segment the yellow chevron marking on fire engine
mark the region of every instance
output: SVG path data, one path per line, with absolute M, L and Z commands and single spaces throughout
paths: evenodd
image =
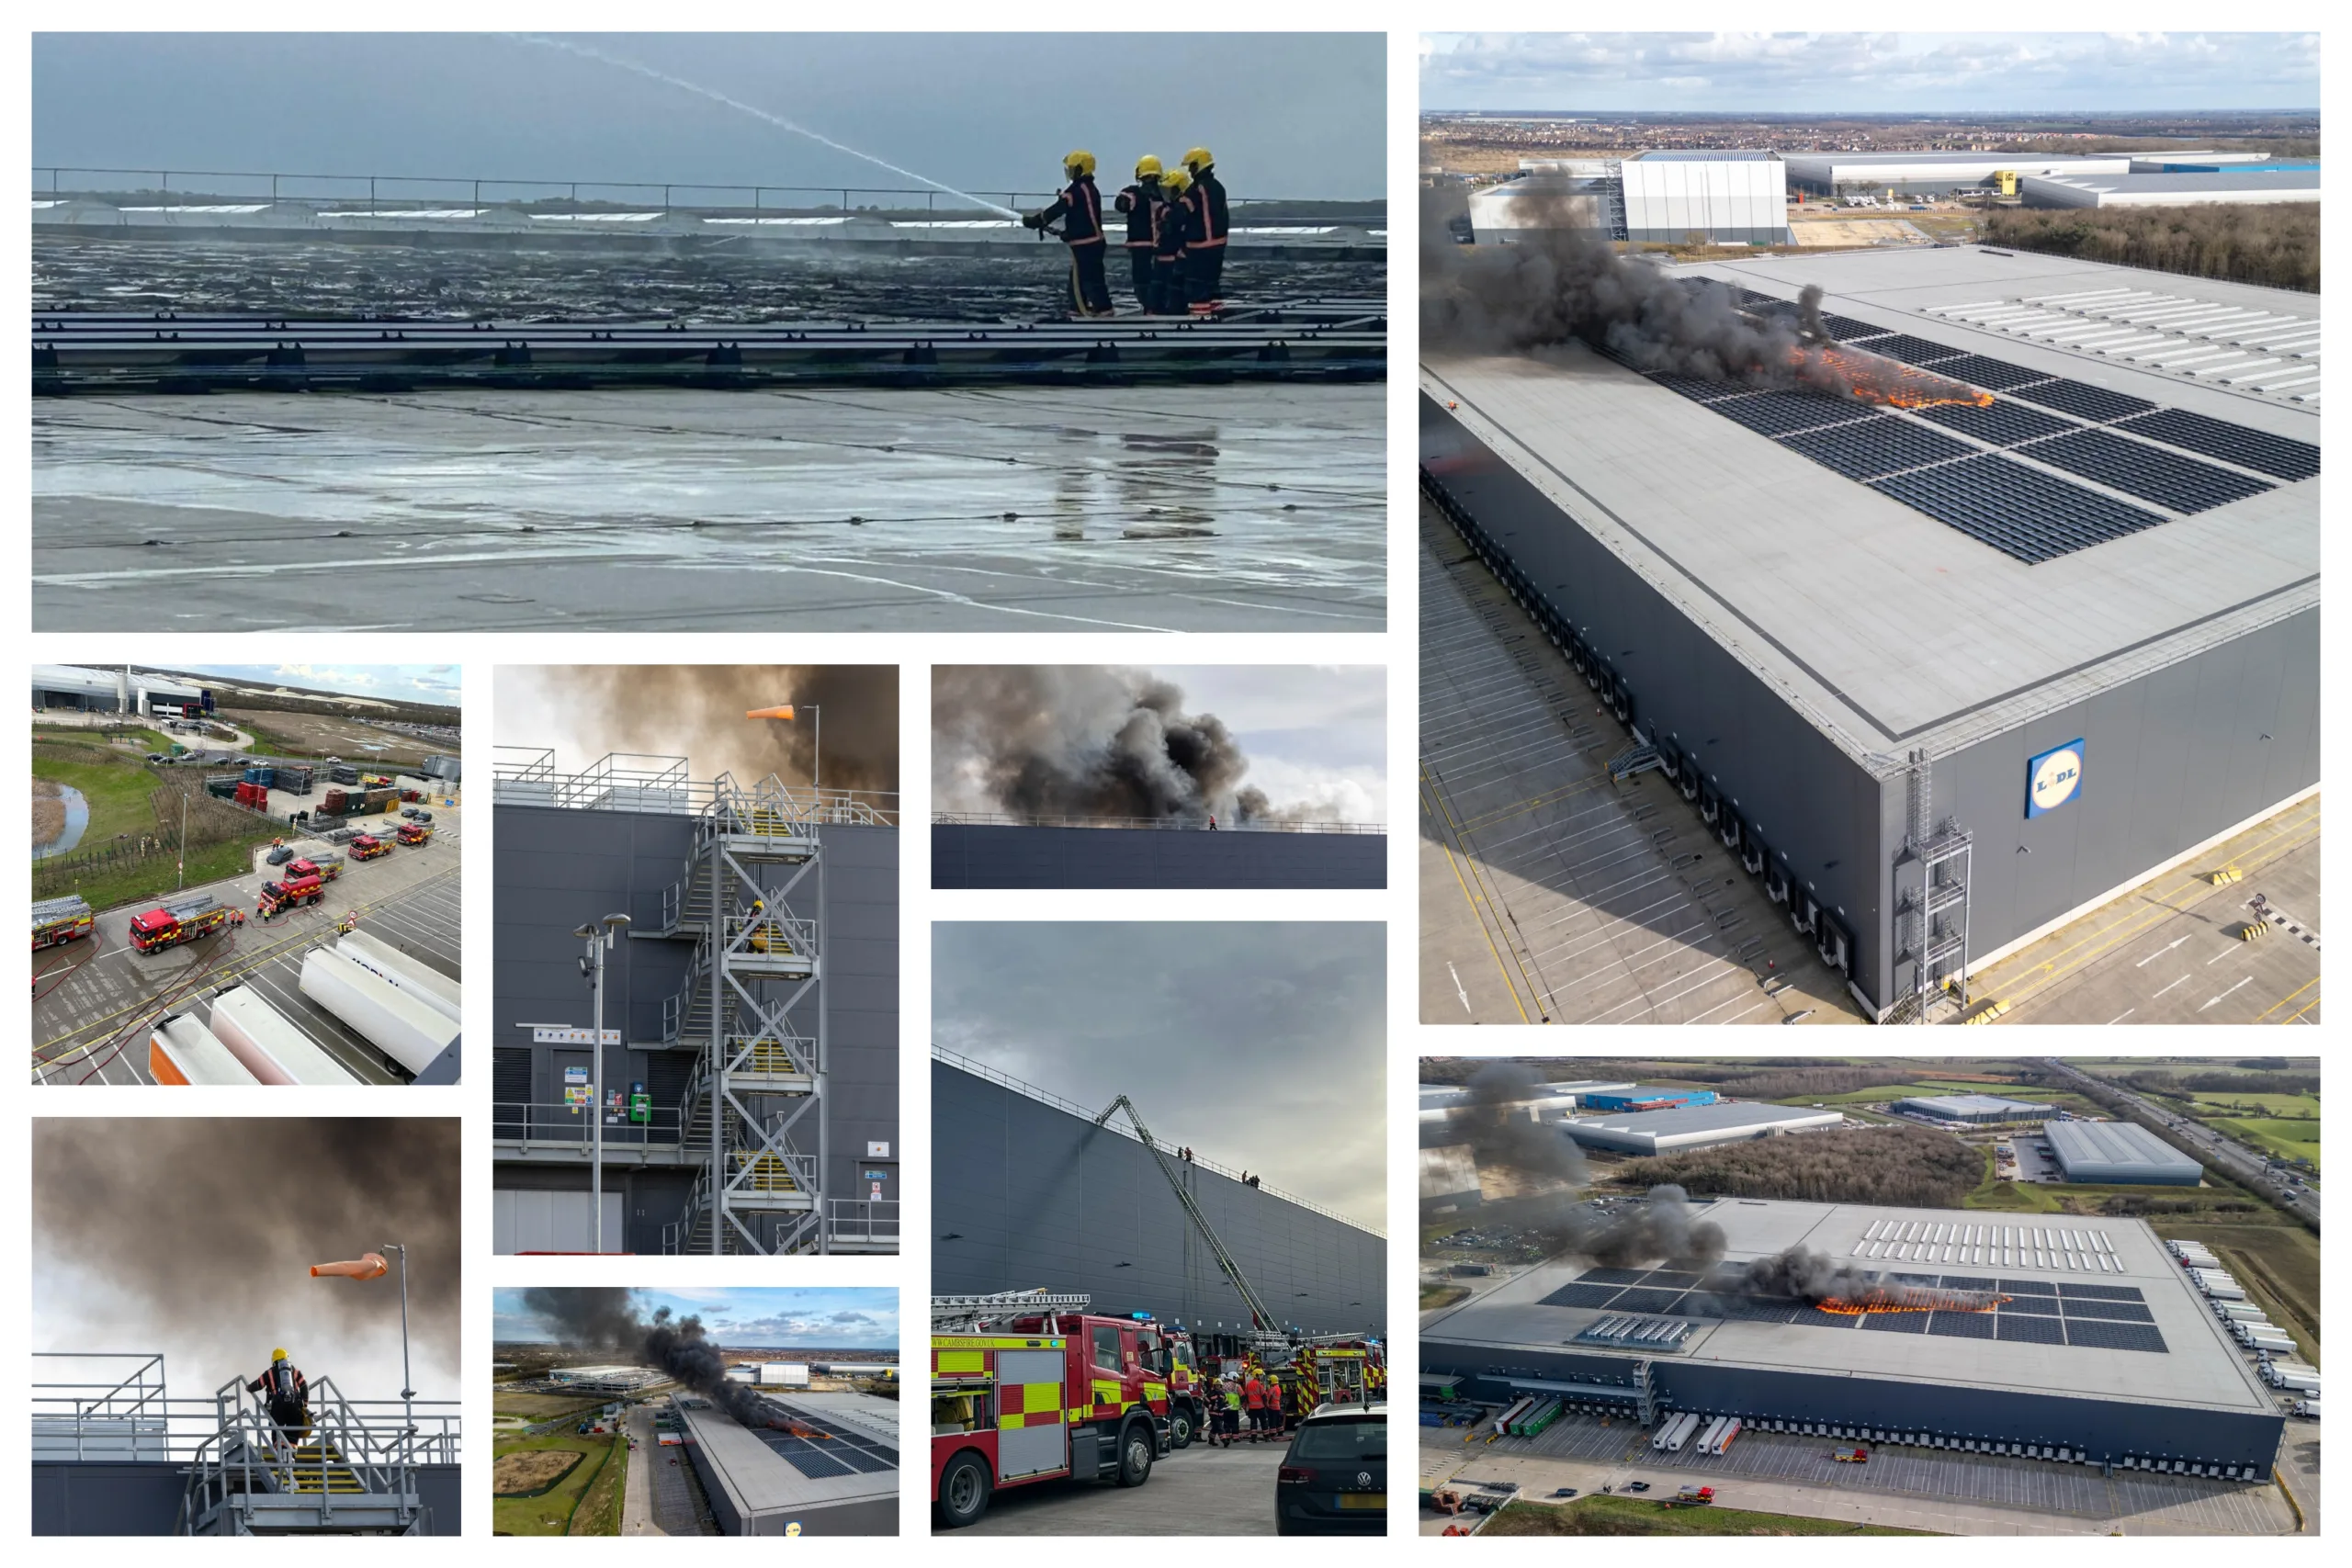
M 1057 1383 L 1040 1383 L 1022 1386 L 1023 1411 L 1032 1414 L 1057 1414 L 1060 1406 L 1060 1386 Z
M 1027 1417 L 1022 1415 L 1001 1415 L 998 1423 L 1000 1430 L 1017 1429 L 1024 1427 Z
M 1165 1384 L 1148 1382 L 1144 1384 L 1144 1392 L 1147 1401 L 1165 1402 L 1168 1397 L 1168 1390 Z
M 963 1373 L 979 1373 L 985 1371 L 985 1355 L 979 1350 L 942 1350 L 937 1352 L 937 1371 L 944 1374 Z
M 1109 1405 L 1123 1408 L 1120 1404 L 1121 1386 L 1118 1382 L 1097 1380 L 1091 1382 L 1091 1395 L 1096 1405 Z

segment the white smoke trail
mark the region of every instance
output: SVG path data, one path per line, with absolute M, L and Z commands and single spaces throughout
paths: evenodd
M 1006 217 L 1019 219 L 1019 212 L 986 200 L 880 157 L 856 149 L 771 112 L 742 102 L 716 90 L 666 73 L 639 62 L 605 53 L 590 47 L 544 36 L 517 33 L 505 35 L 517 41 L 548 48 L 630 72 L 706 98 L 821 144 Z

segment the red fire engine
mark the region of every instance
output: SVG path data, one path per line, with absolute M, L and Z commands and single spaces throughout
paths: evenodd
M 407 846 L 421 846 L 432 837 L 433 829 L 428 826 L 412 822 L 403 824 L 395 831 L 395 837 L 399 843 Z
M 968 1526 L 982 1517 L 995 1490 L 1054 1480 L 1114 1481 L 1123 1486 L 1141 1485 L 1171 1448 L 1167 1346 L 1160 1333 L 1145 1321 L 1089 1314 L 1087 1295 L 1034 1292 L 933 1297 L 932 1354 L 932 1499 L 943 1528 Z
M 285 874 L 289 878 L 317 877 L 323 881 L 332 881 L 339 876 L 343 868 L 341 857 L 332 857 L 322 862 L 306 858 L 296 858 L 286 866 Z
M 95 929 L 94 914 L 89 905 L 76 894 L 51 899 L 35 901 L 32 905 L 31 949 L 35 951 L 89 937 Z
M 129 935 L 135 950 L 142 954 L 194 941 L 214 933 L 229 925 L 232 910 L 208 895 L 193 894 L 172 899 L 162 906 L 131 918 Z
M 349 846 L 349 854 L 352 859 L 364 861 L 380 857 L 390 852 L 392 848 L 391 844 L 370 835 L 361 834 L 352 840 Z
M 290 908 L 321 903 L 323 897 L 323 880 L 317 875 L 299 876 L 289 875 L 280 882 L 266 882 L 261 888 L 257 908 L 263 919 L 272 918 Z

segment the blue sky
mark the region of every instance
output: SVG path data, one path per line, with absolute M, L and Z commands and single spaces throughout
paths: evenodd
M 2320 100 L 2320 39 L 2309 33 L 1916 33 L 1733 34 L 1725 33 L 1425 34 L 1419 46 L 1422 109 L 1576 109 L 1665 112 L 1930 113 L 2316 108 Z
M 641 1315 L 666 1305 L 677 1315 L 698 1314 L 720 1346 L 896 1349 L 899 1342 L 898 1291 L 888 1289 L 801 1287 L 794 1288 L 724 1288 L 681 1291 L 640 1290 L 636 1292 Z M 500 1341 L 544 1341 L 555 1337 L 524 1307 L 521 1289 L 502 1288 L 493 1291 L 493 1337 Z
M 190 668 L 190 673 L 212 674 L 228 681 L 398 701 L 458 705 L 460 702 L 461 667 L 454 664 L 333 665 L 290 664 L 208 664 Z

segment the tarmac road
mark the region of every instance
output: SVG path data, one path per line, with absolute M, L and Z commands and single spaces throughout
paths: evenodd
M 652 1510 L 652 1456 L 659 1452 L 650 1407 L 641 1404 L 629 1408 L 624 1427 L 636 1445 L 628 1453 L 621 1535 L 626 1536 L 663 1536 L 667 1534 L 654 1520 Z
M 956 1536 L 1111 1536 L 1143 1539 L 1174 1536 L 1274 1535 L 1274 1474 L 1288 1446 L 1286 1441 L 1212 1449 L 1200 1442 L 1157 1461 L 1149 1478 L 1141 1487 L 1123 1488 L 1112 1483 L 1047 1483 L 998 1493 L 978 1524 L 952 1533 Z

